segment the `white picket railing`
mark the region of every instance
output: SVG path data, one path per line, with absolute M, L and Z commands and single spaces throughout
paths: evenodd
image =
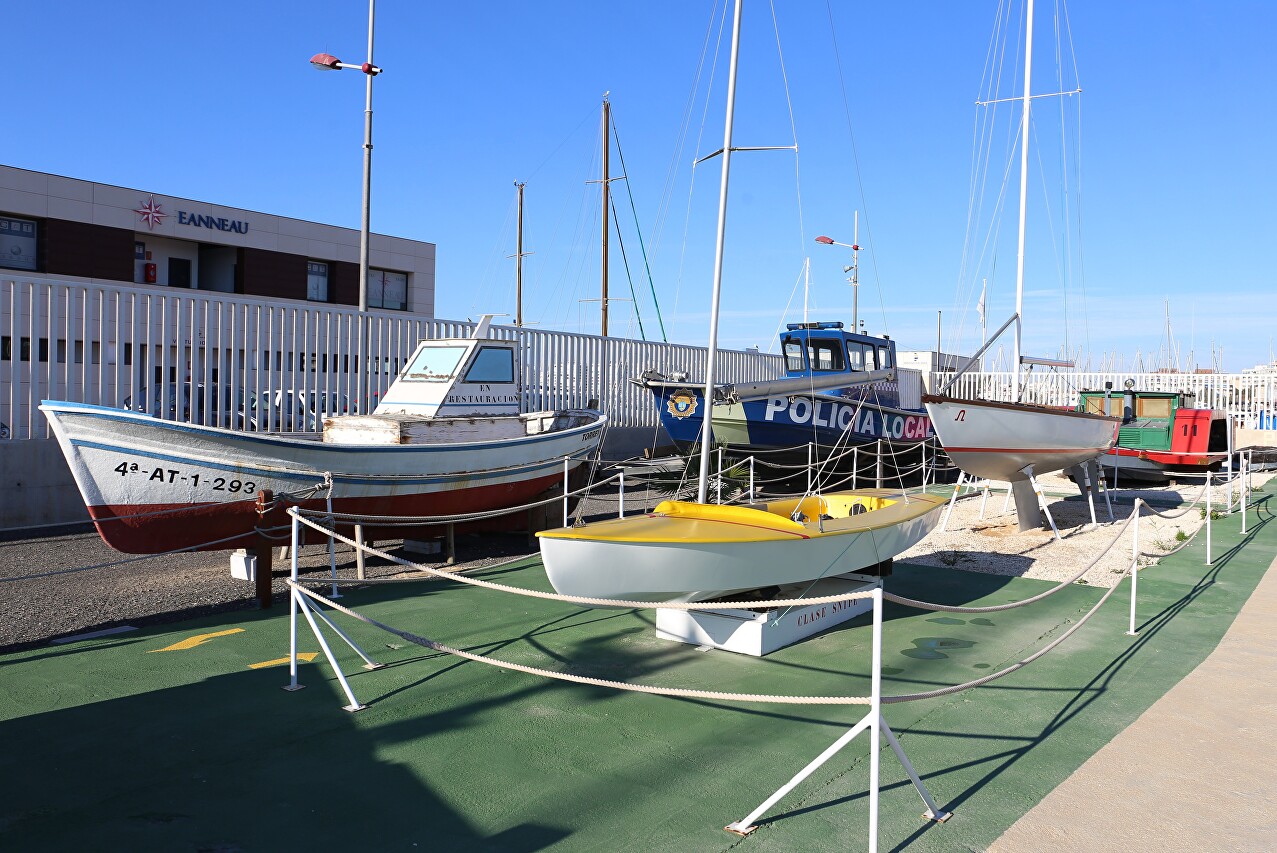
M 44 278 L 0 278 L 0 421 L 9 427 L 11 438 L 47 437 L 50 433 L 37 408 L 41 399 L 56 399 L 118 407 L 129 406 L 192 422 L 262 431 L 315 429 L 323 415 L 373 408 L 419 340 L 469 336 L 474 323 L 425 319 L 382 310 L 365 314 L 368 356 L 357 359 L 360 314 L 352 308 L 143 286 L 87 284 Z M 659 422 L 651 394 L 628 380 L 648 369 L 704 376 L 705 348 L 494 325 L 491 335 L 523 341 L 523 387 L 529 409 L 579 407 L 598 402 L 616 426 L 654 427 Z M 717 374 L 723 382 L 748 382 L 779 376 L 783 368 L 780 355 L 721 350 Z M 921 373 L 901 370 L 901 401 L 912 407 L 920 406 Z M 356 374 L 363 361 L 365 405 L 355 405 Z
M 1053 372 L 1031 372 L 1021 377 L 1024 388 L 1023 402 L 1042 405 L 1075 406 L 1080 391 L 1104 390 L 1105 382 L 1112 383 L 1113 394 L 1120 396 L 1127 380 L 1133 380 L 1138 391 L 1194 392 L 1197 407 L 1227 411 L 1244 428 L 1277 429 L 1273 414 L 1277 406 L 1277 373 L 1204 374 L 1192 373 L 1089 373 Z M 971 372 L 960 377 L 945 394 L 966 399 L 1014 400 L 1015 376 L 1009 372 Z M 947 380 L 946 373 L 932 374 L 930 388 L 942 387 Z

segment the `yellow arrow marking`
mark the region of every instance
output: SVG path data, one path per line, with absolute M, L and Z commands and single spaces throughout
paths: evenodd
M 248 668 L 257 669 L 287 664 L 291 661 L 289 657 L 283 657 L 273 660 L 250 664 Z M 298 653 L 297 657 L 306 662 L 312 662 L 317 656 L 318 652 L 311 652 L 309 653 Z
M 245 630 L 241 628 L 235 628 L 218 632 L 196 635 L 183 640 L 161 649 L 151 650 L 147 653 L 187 650 L 203 644 L 215 638 L 240 633 Z

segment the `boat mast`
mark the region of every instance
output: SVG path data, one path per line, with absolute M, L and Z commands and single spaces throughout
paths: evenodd
M 516 253 L 516 314 L 515 325 L 520 328 L 523 324 L 522 312 L 523 256 L 524 189 L 527 182 L 515 182 L 518 192 L 517 248 Z
M 1014 384 L 1017 402 L 1020 397 L 1020 372 L 1022 352 L 1023 297 L 1026 221 L 1030 128 L 1031 83 L 1034 0 L 1027 0 L 1025 32 L 1025 65 L 1023 94 L 1019 223 L 1016 292 L 1016 319 L 1013 356 Z
M 735 0 L 727 95 L 715 256 L 711 305 L 711 312 L 703 402 L 705 407 L 702 424 L 701 449 L 697 498 L 698 503 L 706 503 L 707 494 L 714 385 L 714 373 L 717 351 L 717 335 L 725 236 L 726 208 L 734 115 L 734 108 L 743 0 Z
M 602 218 L 602 242 L 601 299 L 601 336 L 608 337 L 608 278 L 609 256 L 609 193 L 610 111 L 609 92 L 604 92 L 602 109 Z

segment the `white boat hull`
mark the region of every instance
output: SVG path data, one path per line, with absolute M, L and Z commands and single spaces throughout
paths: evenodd
M 254 530 L 260 522 L 255 505 L 257 491 L 268 490 L 279 496 L 295 495 L 297 503 L 316 508 L 325 506 L 330 480 L 334 511 L 371 515 L 436 516 L 519 506 L 563 479 L 566 466 L 573 470 L 595 453 L 606 418 L 597 412 L 579 412 L 580 426 L 514 438 L 414 445 L 344 445 L 297 438 L 247 433 L 158 419 L 145 414 L 81 404 L 47 401 L 40 407 L 48 417 L 88 509 L 106 543 L 128 553 L 156 553 L 228 539 L 208 547 L 214 550 L 258 545 Z
M 693 541 L 684 538 L 661 541 L 619 540 L 607 537 L 603 525 L 595 525 L 601 535 L 591 538 L 588 525 L 584 532 L 558 538 L 554 530 L 539 535 L 542 559 L 551 585 L 561 594 L 586 597 L 640 601 L 705 600 L 738 591 L 805 582 L 869 568 L 890 559 L 922 540 L 939 522 L 944 499 L 926 494 L 912 498 L 927 503 L 895 522 L 858 531 L 820 535 L 797 535 L 770 541 Z
M 1109 450 L 1116 442 L 1121 419 L 1028 405 L 954 399 L 927 395 L 923 401 L 942 446 L 955 465 L 971 476 L 1006 482 L 1025 481 L 1028 477 L 1061 470 L 1091 460 Z

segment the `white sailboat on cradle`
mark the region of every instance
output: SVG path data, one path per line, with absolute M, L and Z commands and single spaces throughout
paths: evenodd
M 559 593 L 586 597 L 642 601 L 703 600 L 738 591 L 813 581 L 882 564 L 919 541 L 938 524 L 945 499 L 942 495 L 875 489 L 841 491 L 748 506 L 721 506 L 707 503 L 711 418 L 703 419 L 697 502 L 663 501 L 649 514 L 539 532 L 541 555 L 551 584 Z M 742 9 L 742 0 L 736 0 L 725 121 L 714 272 L 704 398 L 712 399 L 725 236 L 726 212 Z
M 969 476 L 1011 482 L 1021 531 L 1040 526 L 1039 499 L 1033 484 L 1034 476 L 1089 464 L 1116 444 L 1121 419 L 1024 403 L 960 399 L 943 394 L 966 369 L 954 375 L 938 394 L 922 396 L 939 440 L 952 461 Z M 967 363 L 974 365 L 996 338 L 1014 323 L 1013 369 L 1015 394 L 1019 395 L 1021 365 L 1072 366 L 1071 362 L 1026 357 L 1021 354 L 1031 95 L 1033 0 L 1027 0 L 1025 31 L 1025 66 L 1022 103 L 1019 222 L 1015 313 Z

